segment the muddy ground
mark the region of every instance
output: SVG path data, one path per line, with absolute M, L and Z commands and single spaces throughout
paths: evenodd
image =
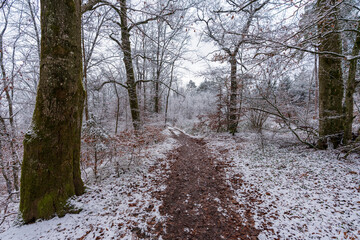
M 202 239 L 206 240 L 219 239 L 256 239 L 260 231 L 255 228 L 251 212 L 249 209 L 241 209 L 244 205 L 237 202 L 234 198 L 234 190 L 226 183 L 224 167 L 226 163 L 219 162 L 211 156 L 210 152 L 207 148 L 204 140 L 196 139 L 182 133 L 176 134 L 173 133 L 173 137 L 181 144 L 174 152 L 169 153 L 170 167 L 167 171 L 168 176 L 164 183 L 167 187 L 164 191 L 157 194 L 158 198 L 164 202 L 159 212 L 164 216 L 168 216 L 167 221 L 161 226 L 162 238 L 167 240 L 182 239 Z M 239 185 L 243 184 L 241 178 L 236 178 L 236 184 Z

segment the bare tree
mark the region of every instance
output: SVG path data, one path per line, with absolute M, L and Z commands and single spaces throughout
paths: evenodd
M 329 146 L 337 147 L 341 143 L 347 143 L 351 138 L 354 99 L 353 101 L 354 89 L 356 86 L 356 70 L 360 56 L 357 47 L 357 39 L 359 16 L 358 0 L 344 1 L 321 0 L 319 1 L 305 1 L 298 5 L 291 3 L 285 5 L 282 9 L 292 6 L 295 11 L 292 16 L 274 26 L 277 30 L 270 34 L 258 36 L 256 42 L 264 47 L 256 53 L 264 58 L 271 58 L 278 55 L 286 55 L 290 58 L 296 58 L 304 64 L 309 60 L 304 53 L 311 53 L 315 58 L 315 69 L 318 73 L 319 101 L 319 116 L 318 147 L 323 149 Z M 301 11 L 303 11 L 301 20 L 295 17 Z M 344 78 L 347 74 L 348 81 L 344 83 Z M 344 49 L 344 45 L 348 48 L 354 51 Z
M 267 0 L 263 1 L 226 1 L 226 6 L 217 5 L 206 12 L 204 10 L 198 13 L 198 17 L 205 25 L 205 33 L 207 37 L 216 43 L 222 51 L 224 55 L 219 54 L 216 58 L 222 61 L 225 59 L 230 63 L 230 84 L 231 82 L 229 105 L 230 103 L 229 114 L 228 131 L 233 134 L 237 131 L 238 119 L 238 88 L 239 82 L 237 78 L 238 70 L 238 64 L 242 62 L 242 58 L 238 60 L 238 56 L 241 49 L 245 44 L 251 43 L 251 40 L 249 32 L 252 30 L 252 26 L 259 13 L 266 5 L 270 1 Z M 242 64 L 241 67 L 245 67 Z
M 4 26 L 0 33 L 0 64 L 2 79 L 2 86 L 0 96 L 5 95 L 7 110 L 7 117 L 0 116 L 2 122 L 1 133 L 5 138 L 7 143 L 8 143 L 11 153 L 11 159 L 10 163 L 12 170 L 12 176 L 13 186 L 16 192 L 19 190 L 19 181 L 18 177 L 20 165 L 20 161 L 18 157 L 15 145 L 16 131 L 15 122 L 14 89 L 14 82 L 16 77 L 19 73 L 18 69 L 16 69 L 16 56 L 19 39 L 21 38 L 21 29 L 19 25 L 23 18 L 22 17 L 23 14 L 20 11 L 19 19 L 16 23 L 15 28 L 17 34 L 13 37 L 11 47 L 11 52 L 7 51 L 4 45 L 4 39 L 7 28 L 9 24 L 10 19 L 9 19 L 11 12 L 14 8 L 15 2 L 10 0 L 7 5 L 2 9 L 3 18 L 5 22 Z M 9 127 L 8 129 L 4 120 L 5 119 L 9 121 Z M 6 67 L 6 63 L 5 54 L 8 53 L 7 63 L 8 67 Z
M 117 80 L 116 83 L 127 89 L 128 93 L 130 106 L 134 130 L 140 130 L 141 126 L 140 110 L 138 100 L 137 85 L 141 83 L 150 82 L 154 82 L 154 80 L 150 80 L 144 79 L 136 80 L 136 78 L 133 60 L 134 59 L 131 41 L 131 31 L 136 28 L 140 32 L 142 31 L 140 27 L 154 21 L 165 20 L 167 16 L 173 15 L 178 9 L 174 7 L 172 1 L 168 1 L 163 4 L 160 9 L 151 9 L 146 11 L 141 9 L 136 9 L 129 7 L 126 0 L 121 0 L 114 4 L 106 2 L 114 11 L 119 21 L 113 20 L 113 21 L 120 29 L 121 35 L 119 40 L 116 32 L 113 32 L 110 37 L 117 45 L 121 50 L 123 54 L 123 62 L 125 67 L 126 77 L 125 85 Z M 136 13 L 141 13 L 142 17 L 135 20 L 128 15 L 129 10 Z M 105 84 L 113 82 L 111 81 L 107 81 L 102 84 L 101 87 Z
M 89 74 L 88 76 L 89 71 L 92 66 L 91 63 L 95 54 L 95 49 L 100 43 L 104 36 L 102 36 L 101 32 L 106 22 L 108 17 L 109 9 L 107 9 L 101 12 L 91 12 L 88 14 L 83 13 L 82 30 L 82 42 L 83 64 L 83 81 L 85 90 L 88 94 L 89 89 L 88 84 L 89 86 Z M 89 97 L 86 93 L 85 100 L 85 105 L 84 109 L 85 117 L 85 121 L 89 120 Z M 100 60 L 98 60 L 97 63 L 98 64 Z

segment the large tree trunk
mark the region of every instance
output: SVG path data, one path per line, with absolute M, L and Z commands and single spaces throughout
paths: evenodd
M 238 89 L 237 76 L 237 67 L 236 54 L 232 55 L 234 56 L 230 56 L 231 73 L 230 80 L 230 89 L 229 116 L 228 131 L 232 134 L 234 135 L 237 131 L 238 120 L 237 113 L 238 115 L 237 106 L 237 93 Z
M 120 9 L 121 15 L 120 13 L 121 23 L 121 31 L 122 49 L 124 56 L 123 61 L 125 66 L 127 79 L 127 87 L 128 93 L 131 112 L 132 118 L 133 126 L 135 130 L 139 130 L 141 128 L 140 115 L 136 87 L 135 76 L 133 66 L 131 48 L 130 38 L 130 34 L 128 25 L 127 20 L 127 11 L 126 0 L 120 0 Z
M 347 144 L 352 138 L 352 126 L 354 115 L 353 117 L 354 99 L 353 95 L 354 95 L 357 84 L 356 79 L 357 63 L 358 59 L 352 59 L 350 62 L 349 72 L 347 82 L 347 86 L 345 96 L 345 107 L 346 113 L 344 125 L 344 143 Z M 358 30 L 354 44 L 352 52 L 352 56 L 355 56 L 359 54 L 360 46 L 360 21 L 358 24 Z
M 48 219 L 55 215 L 62 216 L 69 210 L 65 203 L 70 196 L 83 194 L 84 188 L 80 171 L 80 139 L 85 92 L 82 83 L 81 32 L 81 0 L 61 0 L 55 1 L 41 0 L 41 47 L 40 78 L 32 124 L 24 139 L 24 156 L 21 175 L 20 210 L 25 223 L 34 222 L 38 218 Z
M 341 59 L 330 55 L 320 55 L 319 58 L 319 125 L 319 136 L 318 147 L 322 149 L 327 148 L 329 143 L 333 145 L 335 148 L 339 145 L 343 131 L 343 113 L 342 102 L 344 90 L 342 76 Z M 318 0 L 318 11 L 323 20 L 318 23 L 318 31 L 320 35 L 319 41 L 320 45 L 319 48 L 320 52 L 328 52 L 341 53 L 341 38 L 340 33 L 336 32 L 338 28 L 337 13 L 337 9 L 333 8 L 336 2 L 335 0 Z M 332 8 L 331 13 L 327 12 Z

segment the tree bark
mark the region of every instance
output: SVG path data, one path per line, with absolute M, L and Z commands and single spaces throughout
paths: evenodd
M 131 47 L 130 38 L 130 33 L 127 21 L 127 11 L 126 0 L 120 0 L 120 7 L 121 29 L 121 37 L 122 43 L 121 45 L 124 56 L 123 61 L 125 66 L 127 79 L 127 88 L 129 99 L 130 107 L 132 118 L 133 126 L 135 130 L 139 130 L 141 128 L 140 113 L 138 104 L 138 100 L 136 88 L 136 84 L 134 71 L 133 67 Z
M 114 82 L 114 88 L 116 95 L 117 99 L 116 112 L 116 116 L 115 131 L 115 135 L 117 135 L 119 122 L 120 108 L 120 98 L 117 88 L 116 84 Z
M 327 55 L 319 55 L 319 70 L 318 74 L 319 84 L 319 135 L 318 148 L 323 149 L 327 148 L 330 142 L 335 149 L 340 143 L 341 139 L 341 135 L 343 132 L 343 119 L 344 121 L 342 102 L 344 91 L 342 76 L 341 60 L 342 59 Z M 319 0 L 317 6 L 320 16 L 323 20 L 319 21 L 318 26 L 318 31 L 320 35 L 319 40 L 319 50 L 322 52 L 328 52 L 341 53 L 341 38 L 340 33 L 336 32 L 338 28 L 338 15 L 337 10 L 334 6 L 336 2 L 335 0 Z
M 83 66 L 83 79 L 85 91 L 86 94 L 85 95 L 84 105 L 85 115 L 85 121 L 87 121 L 89 120 L 89 116 L 88 99 L 88 85 L 87 70 L 88 70 L 86 62 L 87 61 L 86 56 L 85 48 L 85 44 L 84 37 L 85 39 L 83 27 L 82 29 L 82 48 Z
M 0 116 L 0 156 L 0 166 L 2 173 L 2 175 L 6 183 L 7 189 L 8 194 L 11 194 L 13 189 L 12 187 L 12 183 L 8 175 L 8 171 L 7 173 L 8 168 L 4 160 L 5 159 L 3 153 L 2 149 L 3 149 L 2 139 L 1 138 L 5 137 L 6 134 L 7 136 L 7 132 L 5 123 L 4 119 Z
M 238 89 L 237 76 L 237 68 L 236 53 L 230 57 L 231 72 L 230 79 L 230 88 L 229 117 L 228 131 L 232 134 L 234 135 L 237 131 L 237 127 L 238 123 L 237 118 L 238 111 L 237 110 L 237 93 Z
M 157 25 L 157 41 L 156 60 L 156 70 L 155 83 L 154 107 L 154 112 L 158 114 L 159 113 L 160 113 L 160 88 L 159 84 L 162 65 L 162 59 L 163 61 L 160 51 L 161 46 L 160 45 L 161 24 L 161 20 Z
M 166 125 L 168 118 L 168 114 L 169 100 L 171 88 L 173 81 L 173 77 L 175 62 L 174 60 L 171 66 L 170 79 L 170 81 L 169 86 L 166 98 L 165 113 L 165 125 Z
M 154 84 L 155 84 L 154 102 L 154 112 L 156 113 L 160 113 L 160 101 L 159 90 L 160 92 L 159 87 L 159 83 L 160 79 L 159 81 L 160 74 L 158 70 L 157 70 L 155 82 Z
M 350 62 L 349 72 L 347 82 L 347 86 L 345 96 L 345 111 L 344 134 L 344 144 L 347 144 L 352 138 L 352 126 L 354 115 L 353 117 L 354 99 L 353 95 L 354 95 L 357 84 L 356 79 L 357 63 L 358 59 L 351 59 Z M 355 56 L 359 54 L 360 46 L 360 21 L 358 24 L 358 30 L 354 44 L 352 52 L 352 56 Z
M 40 218 L 49 219 L 55 215 L 62 216 L 70 210 L 66 203 L 70 196 L 83 194 L 84 188 L 80 171 L 80 139 L 85 93 L 82 83 L 81 27 L 81 0 L 63 0 L 53 1 L 41 0 L 41 45 L 40 78 L 32 124 L 25 136 L 24 143 L 24 155 L 21 176 L 20 209 L 25 223 L 30 223 Z

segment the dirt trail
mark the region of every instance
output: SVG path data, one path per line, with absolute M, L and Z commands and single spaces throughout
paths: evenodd
M 259 232 L 255 227 L 249 211 L 245 211 L 245 220 L 235 211 L 241 207 L 238 202 L 233 198 L 234 194 L 230 187 L 226 183 L 225 178 L 224 167 L 209 156 L 204 141 L 192 138 L 182 133 L 173 136 L 182 145 L 175 152 L 171 153 L 169 157 L 174 160 L 170 164 L 170 169 L 168 179 L 164 182 L 167 186 L 166 190 L 161 194 L 163 203 L 160 214 L 169 216 L 168 220 L 165 225 L 166 233 L 163 234 L 163 239 L 202 239 L 206 240 L 225 239 L 254 239 L 258 236 Z

